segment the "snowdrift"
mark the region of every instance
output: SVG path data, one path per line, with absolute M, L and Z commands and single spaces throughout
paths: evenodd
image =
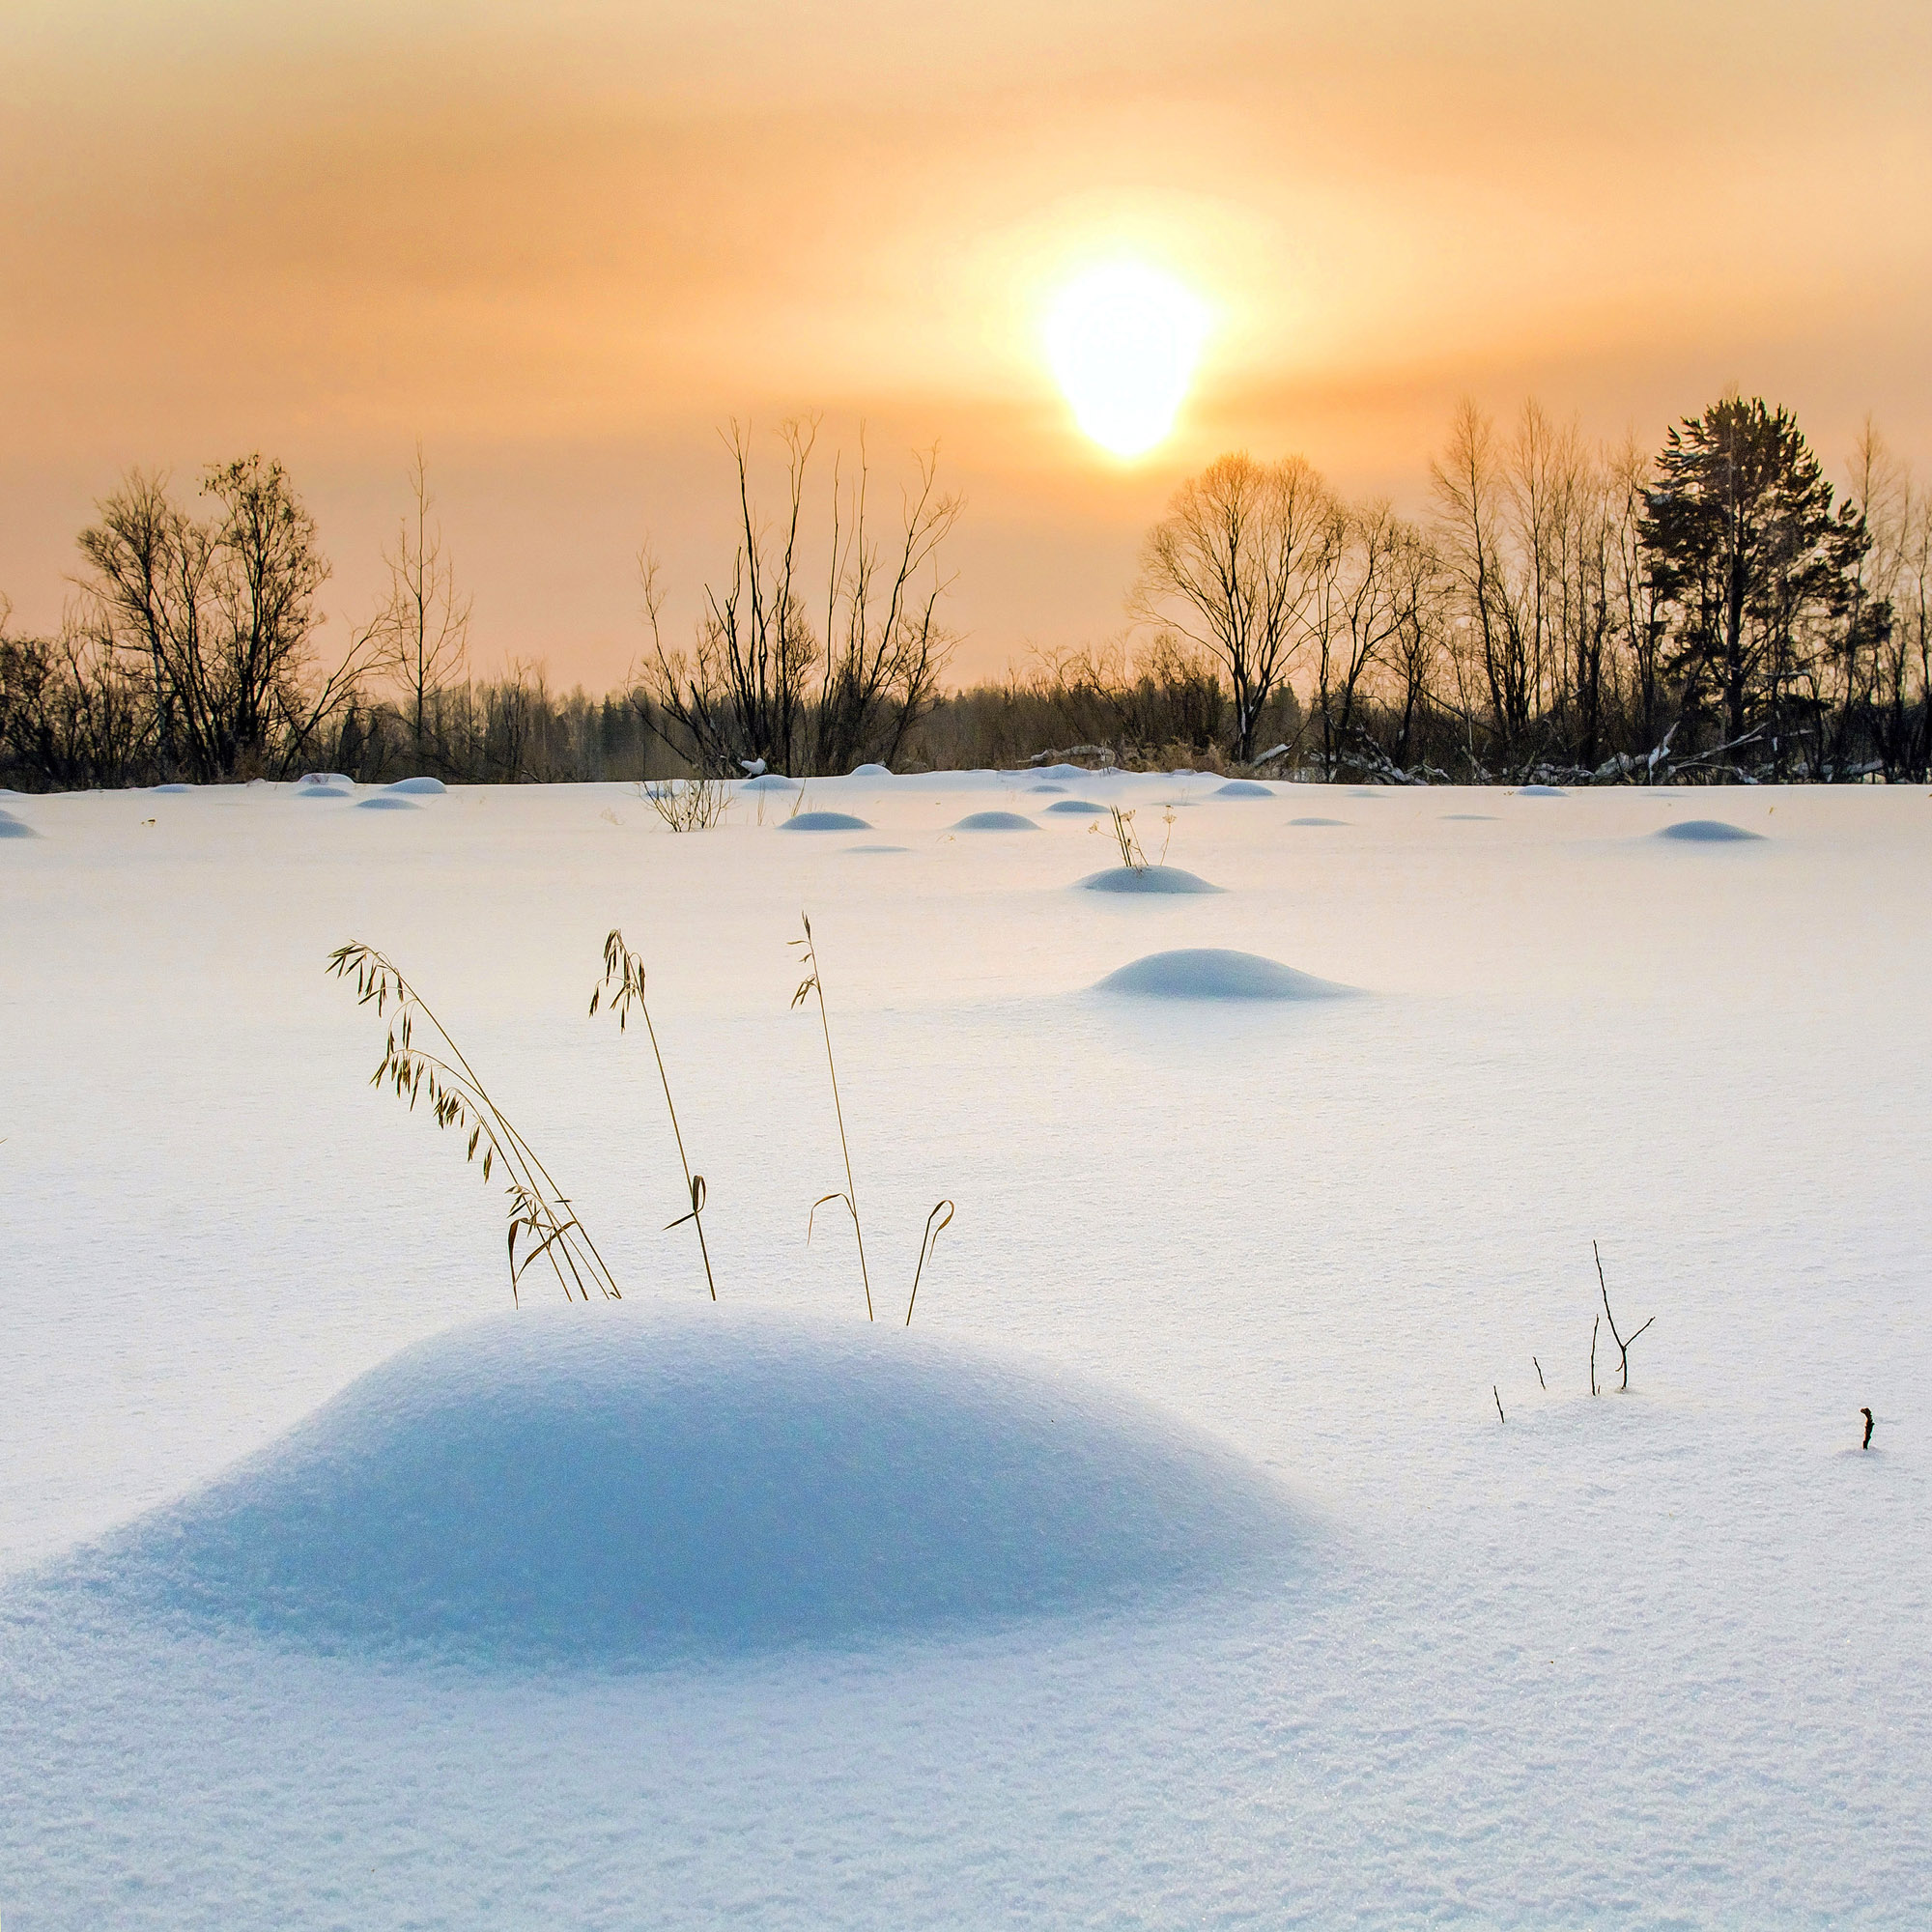
M 1210 795 L 1217 798 L 1258 800 L 1271 799 L 1276 795 L 1267 785 L 1247 780 L 1235 779 L 1221 784 Z
M 780 831 L 815 833 L 860 831 L 872 829 L 870 822 L 853 814 L 833 810 L 804 810 L 780 823 Z
M 387 793 L 404 795 L 442 796 L 446 791 L 446 785 L 440 781 L 428 775 L 420 775 L 406 778 L 393 781 L 384 788 Z
M 1290 821 L 1292 827 L 1323 828 L 1344 826 L 1349 822 L 1330 817 L 1315 815 L 1306 815 L 1297 817 Z
M 14 838 L 33 838 L 40 836 L 35 828 L 0 807 L 0 839 Z
M 1691 819 L 1682 821 L 1661 828 L 1650 836 L 1657 838 L 1694 843 L 1761 842 L 1764 836 L 1722 821 L 1707 819 Z
M 1084 877 L 1077 883 L 1081 889 L 1105 893 L 1167 895 L 1217 894 L 1225 890 L 1183 868 L 1160 865 L 1151 865 L 1139 868 L 1122 866 L 1110 867 Z
M 1039 829 L 1032 819 L 1022 814 L 1006 810 L 989 810 L 971 812 L 956 822 L 951 829 L 956 832 L 993 832 L 1029 831 Z
M 1311 976 L 1261 955 L 1222 949 L 1186 949 L 1154 952 L 1115 971 L 1098 982 L 1095 991 L 1132 996 L 1178 999 L 1305 1001 L 1349 997 L 1355 989 Z
M 1125 1603 L 1290 1562 L 1298 1536 L 1285 1492 L 1241 1460 L 1124 1397 L 886 1324 L 830 1323 L 722 1308 L 673 1314 L 603 1306 L 532 1308 L 430 1338 L 363 1377 L 289 1435 L 199 1494 L 149 1516 L 76 1559 L 79 1578 L 113 1608 L 227 1634 L 264 1634 L 313 1650 L 497 1666 L 637 1663 L 670 1656 L 932 1632 Z
M 409 795 L 396 795 L 391 788 L 357 801 L 355 809 L 361 810 L 416 811 L 421 810 Z
M 1092 816 L 1104 815 L 1109 810 L 1106 806 L 1082 799 L 1070 798 L 1061 798 L 1045 809 L 1048 813 L 1088 815 Z

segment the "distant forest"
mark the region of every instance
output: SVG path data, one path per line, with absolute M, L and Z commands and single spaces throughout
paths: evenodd
M 784 429 L 787 491 L 775 514 L 753 503 L 748 437 L 735 431 L 737 550 L 687 645 L 664 639 L 660 563 L 640 557 L 647 641 L 623 691 L 555 694 L 535 666 L 481 681 L 468 671 L 470 610 L 440 534 L 419 452 L 380 606 L 333 666 L 320 659 L 316 596 L 328 572 L 313 523 L 280 465 L 254 455 L 207 471 L 197 511 L 177 501 L 164 477 L 130 471 L 79 536 L 76 594 L 59 636 L 14 635 L 0 598 L 0 783 L 38 790 L 292 776 L 320 767 L 373 781 L 420 772 L 457 781 L 500 782 L 845 770 L 870 759 L 903 770 L 1018 766 L 1051 757 L 1142 769 L 1184 765 L 1305 779 L 1422 782 L 1853 781 L 1932 779 L 1932 501 L 1868 427 L 1836 492 L 1790 412 L 1732 394 L 1670 430 L 1660 451 L 1594 446 L 1531 403 L 1505 428 L 1464 404 L 1432 464 L 1430 514 L 1409 521 L 1383 500 L 1345 501 L 1306 462 L 1226 455 L 1184 483 L 1142 544 L 1122 633 L 1085 649 L 1037 657 L 998 681 L 949 689 L 943 550 L 963 510 L 923 458 L 888 536 L 870 519 L 866 468 L 830 481 L 828 566 L 804 581 L 814 426 Z

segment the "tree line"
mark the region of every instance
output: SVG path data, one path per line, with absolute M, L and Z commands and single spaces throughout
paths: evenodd
M 320 653 L 317 596 L 329 572 L 314 525 L 280 465 L 253 455 L 205 472 L 198 514 L 178 502 L 165 478 L 130 471 L 79 536 L 75 595 L 58 636 L 14 636 L 0 599 L 0 781 L 35 789 L 286 776 L 316 765 L 375 779 L 416 770 L 473 781 L 841 771 L 872 759 L 904 769 L 1010 766 L 1053 754 L 1145 766 L 1180 761 L 1329 780 L 1635 781 L 1709 778 L 1833 781 L 1932 778 L 1932 501 L 1868 425 L 1837 492 L 1789 412 L 1732 394 L 1671 428 L 1660 451 L 1593 444 L 1530 402 L 1507 428 L 1463 404 L 1432 464 L 1427 513 L 1405 518 L 1384 499 L 1349 501 L 1303 460 L 1226 455 L 1184 482 L 1142 543 L 1122 634 L 1084 649 L 1036 656 L 999 679 L 947 692 L 942 681 L 957 640 L 944 621 L 943 549 L 963 510 L 923 453 L 882 531 L 867 452 L 820 460 L 813 421 L 781 430 L 784 484 L 776 515 L 754 500 L 751 436 L 729 428 L 736 537 L 728 569 L 707 583 L 689 642 L 665 639 L 665 568 L 648 547 L 638 559 L 646 642 L 623 688 L 599 696 L 553 693 L 538 666 L 477 680 L 468 668 L 471 611 L 439 527 L 419 449 L 377 608 L 331 663 Z

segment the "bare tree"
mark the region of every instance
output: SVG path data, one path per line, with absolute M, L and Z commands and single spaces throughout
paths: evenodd
M 907 732 L 931 703 L 954 639 L 936 620 L 937 606 L 949 583 L 938 572 L 938 552 L 963 512 L 962 498 L 937 492 L 937 449 L 917 454 L 917 483 L 904 495 L 900 535 L 891 555 L 883 557 L 867 529 L 869 473 L 862 432 L 858 474 L 847 498 L 849 521 L 843 528 L 838 470 L 834 471 L 832 552 L 828 582 L 823 671 L 814 723 L 814 770 L 843 772 L 865 757 L 894 763 Z
M 1145 537 L 1128 609 L 1135 620 L 1174 634 L 1215 658 L 1228 675 L 1234 705 L 1235 756 L 1243 763 L 1253 759 L 1257 727 L 1271 694 L 1285 682 L 1305 638 L 1309 614 L 1321 586 L 1321 572 L 1336 517 L 1332 493 L 1313 469 L 1298 457 L 1264 466 L 1243 453 L 1224 455 L 1178 490 L 1167 514 Z
M 418 441 L 409 478 L 412 502 L 400 523 L 395 550 L 383 553 L 388 575 L 387 593 L 369 629 L 376 665 L 402 692 L 418 759 L 424 757 L 431 718 L 441 696 L 460 679 L 465 668 L 472 599 L 457 591 L 453 562 L 445 552 L 440 526 L 430 521 L 435 500 L 428 488 L 423 448 Z

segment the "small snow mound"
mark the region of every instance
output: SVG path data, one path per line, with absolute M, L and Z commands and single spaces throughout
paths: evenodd
M 1083 799 L 1064 798 L 1045 808 L 1047 812 L 1060 814 L 1103 815 L 1108 811 L 1108 807 Z
M 297 781 L 298 787 L 335 786 L 346 787 L 353 786 L 354 781 L 347 775 L 329 772 L 310 772 L 302 775 Z
M 1563 788 L 1547 784 L 1529 783 L 1518 787 L 1518 796 L 1532 798 L 1564 798 L 1569 795 Z
M 1210 795 L 1218 798 L 1240 799 L 1270 799 L 1276 795 L 1268 786 L 1251 781 L 1236 779 L 1219 785 Z
M 1065 785 L 1054 783 L 1040 783 L 1029 787 L 1029 793 L 1036 795 L 1061 795 L 1065 793 Z
M 351 798 L 355 795 L 352 786 L 317 783 L 309 784 L 304 782 L 298 785 L 292 796 L 298 801 L 337 801 Z
M 849 776 L 856 779 L 876 779 L 891 778 L 893 774 L 887 765 L 876 762 L 864 762 L 855 767 Z
M 413 776 L 397 781 L 386 786 L 385 791 L 392 794 L 431 796 L 440 796 L 445 794 L 447 786 L 440 781 L 431 776 Z
M 531 1308 L 429 1338 L 365 1375 L 288 1435 L 194 1496 L 153 1513 L 62 1567 L 77 1581 L 133 1612 L 224 1633 L 255 1633 L 318 1651 L 440 1660 L 503 1669 L 564 1662 L 611 1668 L 670 1657 L 951 1630 L 1127 1604 L 1155 1593 L 1221 1582 L 1261 1561 L 1285 1569 L 1299 1539 L 1290 1500 L 1264 1473 L 1125 1395 L 887 1324 L 811 1322 L 739 1309 L 664 1312 L 602 1305 Z
M 847 852 L 857 855 L 880 855 L 905 853 L 909 848 L 893 844 L 863 844 L 845 848 Z
M 1325 816 L 1299 816 L 1290 821 L 1292 826 L 1320 828 L 1344 826 L 1349 822 Z
M 1085 779 L 1094 775 L 1090 769 L 1069 763 L 1064 762 L 1031 769 L 1030 775 L 1037 779 L 1049 781 Z
M 37 838 L 41 836 L 35 828 L 7 810 L 0 809 L 0 839 L 14 838 L 24 839 Z
M 985 832 L 1030 831 L 1039 829 L 1033 820 L 1021 814 L 1004 810 L 982 810 L 970 813 L 951 827 L 952 831 Z
M 1442 814 L 1442 822 L 1496 822 L 1493 814 L 1468 812 Z
M 780 774 L 766 772 L 743 781 L 741 789 L 748 792 L 787 791 L 799 788 L 796 781 Z
M 1125 866 L 1110 867 L 1087 876 L 1078 882 L 1080 889 L 1114 894 L 1181 895 L 1217 894 L 1225 890 L 1183 868 L 1159 864 L 1138 868 Z
M 151 788 L 156 795 L 185 795 L 191 793 L 195 788 L 191 783 L 176 781 L 158 784 Z
M 1688 819 L 1661 828 L 1649 836 L 1656 838 L 1686 842 L 1708 843 L 1732 842 L 1762 842 L 1763 835 L 1721 821 L 1707 819 Z
M 1354 989 L 1310 976 L 1261 955 L 1222 949 L 1185 949 L 1151 953 L 1105 977 L 1094 990 L 1120 994 L 1169 999 L 1304 1001 L 1344 997 Z
M 798 812 L 781 823 L 779 830 L 810 833 L 842 832 L 872 829 L 869 822 L 852 814 L 832 810 L 809 810 Z
M 416 811 L 421 810 L 411 797 L 394 795 L 390 792 L 385 791 L 357 801 L 355 809 L 362 810 L 400 811 Z

